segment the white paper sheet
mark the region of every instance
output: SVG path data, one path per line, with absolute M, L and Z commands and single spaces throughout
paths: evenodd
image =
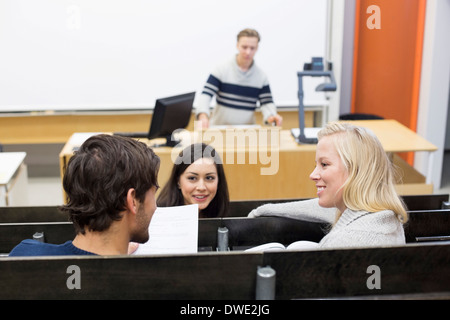
M 318 134 L 318 132 L 323 128 L 321 127 L 308 127 L 304 128 L 304 133 L 307 139 L 308 138 L 317 138 Z M 292 128 L 291 130 L 291 134 L 295 137 L 293 138 L 298 138 L 300 134 L 300 129 L 298 128 Z
M 75 146 L 80 146 L 89 138 L 95 135 L 101 134 L 103 132 L 77 132 L 72 135 L 67 143 Z
M 153 216 L 149 228 L 149 241 L 140 245 L 134 254 L 138 255 L 151 254 L 172 254 L 197 253 L 198 249 L 198 204 L 180 206 L 170 207 L 158 207 Z

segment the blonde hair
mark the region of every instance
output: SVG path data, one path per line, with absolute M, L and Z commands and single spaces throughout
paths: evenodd
M 254 29 L 246 28 L 238 33 L 237 38 L 237 40 L 238 42 L 241 37 L 254 37 L 258 39 L 258 42 L 260 42 L 260 37 L 259 33 L 255 30 Z
M 355 211 L 364 210 L 370 212 L 376 212 L 384 210 L 391 210 L 396 213 L 401 222 L 405 223 L 408 219 L 405 205 L 395 190 L 395 170 L 393 165 L 377 137 L 369 130 L 365 128 L 355 126 L 347 123 L 331 122 L 318 133 L 318 140 L 328 135 L 333 138 L 335 147 L 342 161 L 348 172 L 348 177 L 343 186 L 343 201 L 347 208 Z

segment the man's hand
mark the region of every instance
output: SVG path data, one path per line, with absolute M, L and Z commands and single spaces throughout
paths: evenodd
M 281 116 L 277 114 L 275 116 L 271 116 L 267 118 L 267 122 L 270 123 L 268 124 L 275 123 L 276 126 L 281 126 L 282 124 L 282 120 L 283 120 Z
M 200 113 L 197 118 L 197 119 L 201 124 L 201 129 L 205 129 L 209 128 L 209 119 L 206 113 Z

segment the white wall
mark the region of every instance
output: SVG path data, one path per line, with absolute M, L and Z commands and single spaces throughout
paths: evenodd
M 449 98 L 447 112 L 447 126 L 446 131 L 445 146 L 445 150 L 450 150 L 450 87 L 449 90 Z
M 349 52 L 346 49 L 348 36 L 344 32 L 349 31 L 346 27 L 346 22 L 345 18 L 349 16 L 346 13 L 346 2 L 349 0 L 329 0 L 329 6 L 328 38 L 327 47 L 327 56 L 329 60 L 333 62 L 333 71 L 337 85 L 337 91 L 325 94 L 329 101 L 328 120 L 333 121 L 338 120 L 342 107 L 341 102 L 342 96 L 348 89 L 345 75 L 346 77 L 349 67 L 351 76 L 351 66 L 345 63 L 347 58 L 344 54 Z M 351 81 L 349 90 L 351 90 Z M 351 16 L 350 19 L 355 20 Z
M 121 108 L 152 108 L 156 98 L 192 91 L 200 91 L 211 69 L 218 63 L 236 53 L 236 35 L 242 28 L 255 27 L 262 35 L 259 51 L 256 56 L 256 62 L 267 72 L 276 104 L 283 106 L 298 106 L 297 73 L 312 56 L 324 56 L 325 48 L 327 9 L 327 0 L 243 0 L 52 0 L 0 0 L 0 111 L 110 109 Z M 305 84 L 305 101 L 323 100 L 323 93 L 315 93 L 314 88 L 322 79 L 309 79 Z
M 343 32 L 342 65 L 341 84 L 340 95 L 339 114 L 346 114 L 351 113 L 352 95 L 353 66 L 354 39 L 355 27 L 355 12 L 356 8 L 355 0 L 342 0 L 345 1 L 344 13 Z
M 431 179 L 435 187 L 439 188 L 441 185 L 441 178 L 445 138 L 447 122 L 447 117 L 450 81 L 450 43 L 449 39 L 450 23 L 450 0 L 427 0 L 423 58 L 422 62 L 421 81 L 417 133 L 438 147 L 438 151 L 434 153 Z M 415 167 L 425 175 L 428 163 L 426 155 L 418 153 L 415 158 Z

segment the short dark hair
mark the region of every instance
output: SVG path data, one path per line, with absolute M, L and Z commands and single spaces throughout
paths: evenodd
M 103 231 L 108 229 L 113 221 L 118 221 L 122 218 L 121 213 L 125 208 L 128 189 L 134 188 L 137 200 L 143 202 L 147 191 L 154 186 L 158 188 L 157 178 L 160 162 L 159 157 L 144 143 L 128 138 L 117 136 L 102 134 L 93 136 L 86 140 L 69 160 L 63 179 L 63 186 L 68 198 L 68 203 L 59 207 L 61 211 L 69 214 L 69 219 L 73 222 L 77 233 L 85 234 L 85 227 L 92 231 Z
M 220 156 L 213 147 L 204 143 L 196 143 L 190 145 L 180 152 L 175 161 L 169 180 L 162 189 L 157 200 L 157 205 L 163 207 L 184 205 L 184 198 L 181 191 L 178 187 L 179 178 L 192 163 L 202 158 L 208 158 L 213 159 L 217 170 L 218 178 L 218 183 L 217 192 L 214 198 L 206 208 L 202 210 L 202 217 L 208 218 L 217 217 L 223 217 L 228 214 L 229 202 L 229 195 L 227 182 L 222 162 Z

